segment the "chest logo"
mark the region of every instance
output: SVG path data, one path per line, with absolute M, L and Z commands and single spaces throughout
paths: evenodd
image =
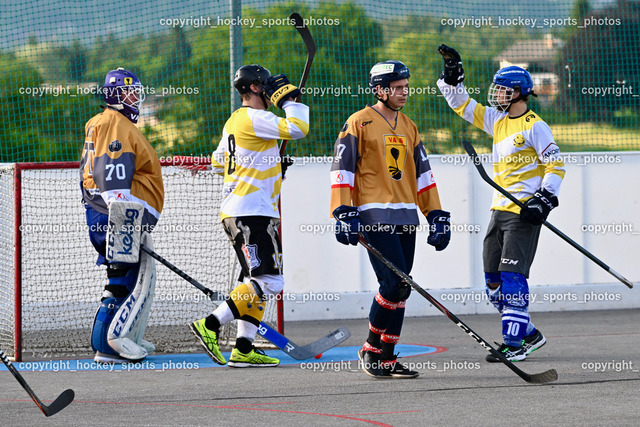
M 407 150 L 407 140 L 405 136 L 391 135 L 384 135 L 385 147 L 385 159 L 387 171 L 392 179 L 397 180 L 401 180 L 406 162 Z
M 517 134 L 514 139 L 514 146 L 517 147 L 521 147 L 524 145 L 525 141 L 524 137 L 520 134 Z

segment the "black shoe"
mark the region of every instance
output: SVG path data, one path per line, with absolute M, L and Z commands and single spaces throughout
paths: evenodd
M 383 372 L 384 376 L 389 377 L 396 379 L 409 379 L 419 377 L 419 372 L 411 370 L 402 364 L 394 360 L 387 364 L 383 368 Z
M 541 347 L 546 344 L 546 339 L 538 329 L 536 332 L 529 336 L 525 336 L 523 340 L 523 346 L 525 350 L 525 354 L 528 355 Z
M 358 355 L 360 362 L 360 366 L 363 371 L 368 375 L 374 378 L 385 378 L 379 354 L 371 351 L 363 351 L 362 348 L 358 350 Z M 386 378 L 390 378 L 387 375 Z
M 503 354 L 506 359 L 512 362 L 525 360 L 526 354 L 524 346 L 518 347 L 514 347 L 503 343 L 497 350 L 499 353 Z M 486 356 L 486 361 L 493 363 L 500 362 L 502 361 L 491 353 Z

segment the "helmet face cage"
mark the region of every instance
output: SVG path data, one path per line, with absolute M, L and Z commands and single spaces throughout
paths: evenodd
M 507 111 L 511 103 L 513 96 L 514 88 L 513 88 L 495 83 L 492 83 L 489 88 L 487 100 L 489 105 L 502 111 Z
M 136 114 L 139 113 L 140 107 L 145 98 L 145 93 L 144 88 L 139 79 L 132 73 L 119 67 L 117 70 L 113 70 L 108 73 L 105 79 L 105 84 L 102 89 L 105 101 L 109 106 L 119 110 L 128 110 Z

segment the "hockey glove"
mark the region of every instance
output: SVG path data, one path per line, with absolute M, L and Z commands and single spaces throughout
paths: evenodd
M 427 216 L 427 220 L 429 224 L 429 235 L 427 239 L 427 243 L 435 247 L 436 251 L 442 251 L 448 246 L 451 236 L 450 217 L 450 213 L 442 210 L 432 210 Z
M 440 77 L 449 85 L 456 86 L 463 81 L 465 77 L 463 68 L 461 58 L 456 50 L 443 44 L 438 47 L 438 51 L 442 56 L 444 60 L 444 69 Z
M 342 205 L 333 211 L 333 215 L 337 220 L 335 227 L 335 231 L 336 239 L 341 243 L 345 245 L 357 245 L 358 241 L 358 232 L 360 228 L 360 222 L 358 209 L 352 206 Z
M 264 91 L 266 95 L 271 101 L 275 105 L 279 108 L 281 108 L 285 101 L 294 99 L 300 94 L 300 90 L 289 82 L 288 78 L 283 74 L 277 74 L 279 75 L 270 76 L 266 81 L 264 87 Z
M 294 164 L 294 161 L 292 157 L 288 155 L 282 155 L 281 159 L 282 179 L 284 180 L 287 169 Z
M 551 210 L 559 205 L 557 197 L 543 187 L 535 192 L 533 196 L 525 202 L 524 206 L 520 212 L 520 219 L 525 222 L 536 225 L 540 225 L 545 222 Z

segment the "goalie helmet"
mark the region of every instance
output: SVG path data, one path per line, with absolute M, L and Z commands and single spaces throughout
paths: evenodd
M 137 76 L 133 73 L 121 67 L 107 73 L 104 86 L 100 89 L 108 106 L 119 111 L 135 124 L 137 122 L 140 112 L 140 106 L 145 98 L 144 88 Z
M 489 88 L 488 95 L 488 101 L 489 105 L 502 111 L 507 112 L 513 103 L 530 95 L 537 96 L 533 91 L 533 82 L 530 74 L 525 69 L 515 66 L 508 66 L 497 71 Z M 514 89 L 520 90 L 520 95 L 514 99 L 513 96 Z
M 264 86 L 265 82 L 271 75 L 268 69 L 255 64 L 245 65 L 241 67 L 236 71 L 233 83 L 235 88 L 241 95 L 246 93 L 251 92 L 251 85 L 254 84 Z
M 380 62 L 374 65 L 371 69 L 369 75 L 369 87 L 372 89 L 379 85 L 384 88 L 389 88 L 390 83 L 398 80 L 407 79 L 411 76 L 408 67 L 400 61 L 396 60 L 387 60 L 389 61 Z

